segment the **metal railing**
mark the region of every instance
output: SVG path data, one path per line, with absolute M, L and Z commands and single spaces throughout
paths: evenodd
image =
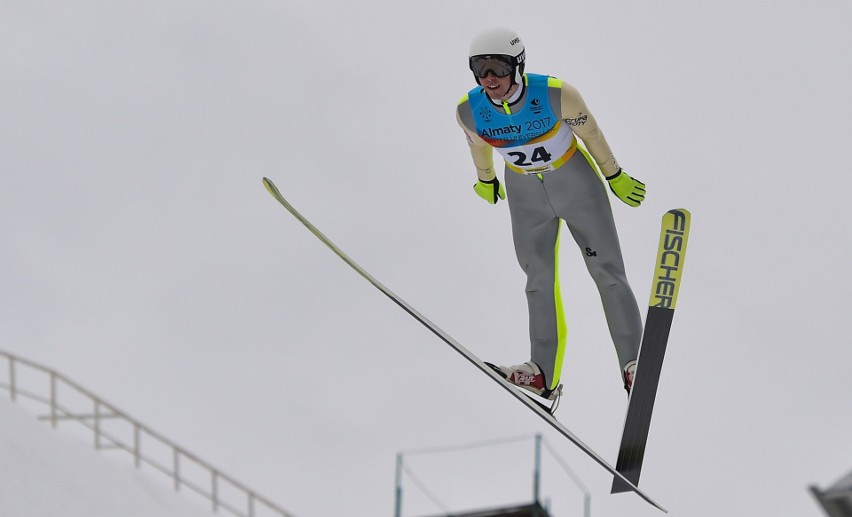
M 20 403 L 26 400 L 35 402 L 41 407 L 47 406 L 49 412 L 37 418 L 48 421 L 55 429 L 60 422 L 70 421 L 81 425 L 87 434 L 91 432 L 95 449 L 118 449 L 129 453 L 136 468 L 146 465 L 170 477 L 173 488 L 177 491 L 186 488 L 209 501 L 214 512 L 225 511 L 237 517 L 258 517 L 269 515 L 280 517 L 294 517 L 278 506 L 133 418 L 56 371 L 0 350 L 0 368 L 4 359 L 7 365 L 0 370 L 0 388 L 6 390 L 11 400 Z

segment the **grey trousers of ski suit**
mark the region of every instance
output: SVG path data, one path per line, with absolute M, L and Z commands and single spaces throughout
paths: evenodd
M 589 272 L 599 291 L 609 329 L 621 367 L 637 358 L 642 332 L 642 323 L 637 303 L 627 279 L 620 246 L 606 187 L 584 152 L 577 152 L 563 165 L 554 171 L 538 175 L 523 175 L 506 168 L 504 175 L 515 249 L 519 264 L 527 276 L 526 295 L 528 301 L 531 350 L 531 360 L 538 364 L 551 388 L 555 388 L 560 379 L 567 334 L 561 300 L 558 273 L 558 250 L 561 221 L 565 222 L 582 254 Z

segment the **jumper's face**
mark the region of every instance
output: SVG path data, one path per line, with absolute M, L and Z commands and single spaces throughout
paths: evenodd
M 512 81 L 510 76 L 497 77 L 494 73 L 489 70 L 486 76 L 480 78 L 480 84 L 485 90 L 489 97 L 495 100 L 501 100 L 509 97 L 513 89 Z
M 514 72 L 514 66 L 511 58 L 503 55 L 477 55 L 471 57 L 469 61 L 470 68 L 490 97 L 495 100 L 499 100 L 507 98 L 512 90 L 513 83 L 511 79 Z

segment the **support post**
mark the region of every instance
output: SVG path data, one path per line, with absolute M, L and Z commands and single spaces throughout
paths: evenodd
M 396 469 L 395 496 L 395 506 L 394 517 L 401 517 L 402 507 L 402 477 L 403 455 L 401 452 L 397 454 Z
M 533 502 L 539 502 L 540 494 L 540 482 L 541 460 L 541 444 L 542 438 L 541 434 L 535 434 L 535 455 L 534 464 L 533 487 Z
M 141 450 L 140 425 L 134 421 L 134 442 L 133 451 L 135 467 L 138 469 L 141 467 Z
M 211 496 L 213 508 L 213 512 L 218 512 L 219 503 L 218 494 L 218 483 L 219 475 L 217 471 L 213 470 L 211 472 Z
M 9 385 L 10 397 L 12 401 L 16 401 L 16 380 L 15 376 L 16 372 L 15 363 L 15 358 L 10 356 L 8 357 L 9 363 Z
M 57 399 L 56 374 L 52 371 L 49 378 L 50 386 L 50 418 L 53 429 L 57 427 L 58 416 L 57 411 Z
M 175 447 L 173 450 L 173 469 L 174 485 L 175 491 L 179 491 L 180 487 L 180 476 L 179 472 L 180 468 L 180 451 Z
M 101 446 L 101 431 L 100 427 L 101 421 L 101 404 L 99 399 L 95 399 L 94 406 L 95 406 L 94 417 L 94 430 L 95 448 L 100 450 Z

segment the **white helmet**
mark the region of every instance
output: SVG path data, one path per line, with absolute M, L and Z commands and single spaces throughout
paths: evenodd
M 524 68 L 525 54 L 525 48 L 518 34 L 507 28 L 493 28 L 485 31 L 476 36 L 470 45 L 469 56 L 469 66 L 479 84 L 480 79 L 490 71 L 499 77 L 512 74 L 513 83 L 521 83 Z M 504 63 L 510 68 L 501 70 L 500 62 Z M 497 62 L 488 60 L 488 58 L 496 58 Z

